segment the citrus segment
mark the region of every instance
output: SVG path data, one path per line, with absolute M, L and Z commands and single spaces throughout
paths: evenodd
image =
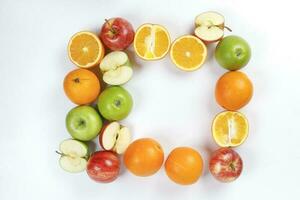
M 71 61 L 77 66 L 83 68 L 87 68 L 92 67 L 100 63 L 100 60 L 103 58 L 104 54 L 104 48 L 99 38 L 93 33 L 85 31 L 82 31 L 77 33 L 73 35 L 69 42 L 68 47 L 68 54 Z
M 215 117 L 215 118 L 213 122 L 212 129 L 213 137 L 215 141 L 219 146 L 224 147 L 235 147 L 241 145 L 246 139 L 248 135 L 248 122 L 246 118 L 242 113 L 233 111 L 225 111 L 220 113 Z
M 164 57 L 167 53 L 170 47 L 170 37 L 168 32 L 163 26 L 154 24 L 145 24 L 138 28 L 134 40 L 134 48 L 137 55 L 143 59 L 148 60 L 156 60 Z
M 190 35 L 184 35 L 175 40 L 172 45 L 170 55 L 171 53 L 171 58 L 174 64 L 179 68 L 185 71 L 193 71 L 201 67 L 205 60 L 207 55 L 207 49 L 205 45 L 201 40 L 194 36 Z

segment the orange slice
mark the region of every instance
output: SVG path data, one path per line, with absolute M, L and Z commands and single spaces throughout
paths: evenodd
M 170 52 L 171 59 L 176 66 L 180 69 L 186 71 L 193 71 L 201 67 L 205 61 L 207 54 L 207 49 L 204 43 L 198 38 L 194 36 L 190 35 L 185 35 L 176 39 L 172 44 Z
M 72 36 L 69 42 L 68 47 L 68 54 L 71 61 L 77 66 L 81 68 L 89 68 L 95 66 L 99 64 L 104 55 L 104 48 L 98 36 L 93 33 L 85 31 L 84 31 L 76 33 Z
M 167 29 L 160 25 L 154 24 L 145 24 L 141 26 L 140 26 L 136 32 L 134 40 L 134 48 L 137 55 L 143 59 L 148 60 L 157 60 L 162 58 L 168 53 L 170 46 L 171 42 L 170 41 L 170 37 L 168 32 Z
M 242 113 L 233 111 L 225 111 L 220 113 L 215 117 L 215 118 L 213 122 L 212 129 L 213 138 L 218 145 L 222 147 L 235 147 L 241 145 L 246 139 L 248 135 L 248 131 L 249 127 L 248 125 L 248 121 L 244 115 Z

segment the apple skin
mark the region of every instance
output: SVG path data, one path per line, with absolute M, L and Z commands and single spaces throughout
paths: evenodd
M 218 44 L 215 50 L 215 57 L 218 63 L 224 68 L 228 70 L 238 70 L 245 66 L 249 61 L 251 57 L 251 49 L 248 43 L 242 38 L 238 36 L 231 35 L 231 36 L 224 37 Z
M 98 151 L 94 153 L 93 153 L 89 159 L 87 164 L 87 168 L 86 170 L 89 177 L 93 180 L 97 182 L 99 182 L 108 183 L 113 181 L 118 177 L 120 169 L 120 161 L 118 157 L 114 152 L 108 151 Z
M 213 153 L 210 159 L 209 165 L 209 169 L 211 173 L 215 178 L 221 182 L 231 182 L 237 179 L 240 175 L 242 171 L 243 167 L 243 163 L 241 158 L 237 152 L 230 148 L 225 148 L 225 147 L 217 150 Z
M 103 133 L 107 127 L 108 126 L 110 125 L 110 122 L 106 121 L 103 126 L 99 134 L 99 138 L 98 138 L 100 146 L 102 149 L 106 150 L 104 147 L 103 143 L 102 142 Z
M 123 87 L 117 86 L 113 86 L 104 90 L 99 96 L 97 105 L 100 112 L 102 116 L 106 119 L 110 121 L 118 121 L 123 119 L 127 117 L 132 109 L 133 105 L 133 101 L 131 95 Z
M 215 43 L 221 40 L 223 37 L 220 38 L 215 40 L 210 40 L 210 41 L 199 38 L 195 32 L 194 35 L 200 39 L 201 39 L 201 40 L 206 46 L 210 44 Z
M 95 138 L 99 133 L 102 127 L 102 121 L 100 116 L 96 110 L 93 107 L 89 106 L 77 106 L 69 111 L 66 117 L 66 127 L 71 136 L 75 139 L 83 141 L 89 141 Z
M 125 126 L 122 125 L 116 121 L 106 123 L 103 127 L 98 137 L 99 143 L 103 150 L 113 151 L 114 152 L 120 155 L 124 153 L 129 145 L 131 141 L 131 133 L 129 129 Z
M 119 50 L 123 50 L 125 49 L 133 42 L 135 33 L 133 27 L 127 20 L 123 18 L 118 17 L 116 18 L 112 18 L 106 21 L 103 25 L 100 33 L 100 37 L 103 42 L 105 46 L 114 51 Z

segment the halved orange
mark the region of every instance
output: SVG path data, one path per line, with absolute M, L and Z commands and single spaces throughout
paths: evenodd
M 242 113 L 234 111 L 224 111 L 220 113 L 215 117 L 215 118 L 212 125 L 212 131 L 213 137 L 215 141 L 219 146 L 224 147 L 235 147 L 241 145 L 246 139 L 248 135 L 248 130 L 249 128 L 247 119 Z
M 170 37 L 168 32 L 167 29 L 160 25 L 155 24 L 151 24 L 147 23 L 149 24 L 144 24 L 138 28 L 135 35 L 134 42 L 134 49 L 137 55 L 141 58 L 147 60 L 157 60 L 162 58 L 168 53 L 170 46 L 171 42 L 170 41 Z
M 172 44 L 170 52 L 171 59 L 176 66 L 180 69 L 186 71 L 193 71 L 201 67 L 205 61 L 207 54 L 207 48 L 203 42 L 198 38 L 194 36 L 190 35 L 185 35 L 176 39 Z
M 68 47 L 68 54 L 71 61 L 77 66 L 81 68 L 89 68 L 95 66 L 99 64 L 104 55 L 104 48 L 98 36 L 91 32 L 86 31 L 82 31 L 77 33 L 72 36 L 69 42 Z

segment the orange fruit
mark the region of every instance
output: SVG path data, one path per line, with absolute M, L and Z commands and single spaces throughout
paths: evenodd
M 193 71 L 201 67 L 205 61 L 207 54 L 207 48 L 203 42 L 198 38 L 194 36 L 190 35 L 185 35 L 176 39 L 172 44 L 170 52 L 171 59 L 176 66 L 180 69 L 186 71 Z
M 247 75 L 241 72 L 237 71 L 230 71 L 221 76 L 217 82 L 215 90 L 215 98 L 219 105 L 228 110 L 234 111 L 239 109 L 246 105 L 250 100 L 252 97 L 253 91 L 253 87 L 251 82 Z
M 170 46 L 170 37 L 168 32 L 167 29 L 160 25 L 155 24 L 151 24 L 147 23 L 149 24 L 144 24 L 138 28 L 135 35 L 134 42 L 134 48 L 137 55 L 141 58 L 147 60 L 157 60 L 162 58 L 168 53 Z
M 183 185 L 187 185 L 195 183 L 200 177 L 202 175 L 203 167 L 203 161 L 201 155 L 195 150 L 189 147 L 178 147 L 171 151 L 165 163 L 165 170 L 168 177 L 176 183 L 179 184 Z
M 213 137 L 215 141 L 219 146 L 224 147 L 235 147 L 241 145 L 246 139 L 248 135 L 248 130 L 249 128 L 247 119 L 242 113 L 234 111 L 225 111 L 218 114 L 213 121 L 212 127 L 212 131 Z
M 64 80 L 64 90 L 68 98 L 74 103 L 80 105 L 87 104 L 91 103 L 96 100 L 100 92 L 100 84 L 99 80 L 96 75 L 92 72 L 88 70 L 84 69 L 77 69 L 68 73 Z
M 71 61 L 77 66 L 83 68 L 89 68 L 95 66 L 99 64 L 104 55 L 104 48 L 98 36 L 93 33 L 85 31 L 84 31 L 76 33 L 72 36 L 69 42 L 68 47 L 68 55 Z
M 124 163 L 126 167 L 129 171 L 137 176 L 148 176 L 152 175 L 158 171 L 161 167 L 163 163 L 164 159 L 164 155 L 163 150 L 160 144 L 154 140 L 149 138 L 143 138 L 136 140 L 129 145 L 125 152 L 124 157 Z

